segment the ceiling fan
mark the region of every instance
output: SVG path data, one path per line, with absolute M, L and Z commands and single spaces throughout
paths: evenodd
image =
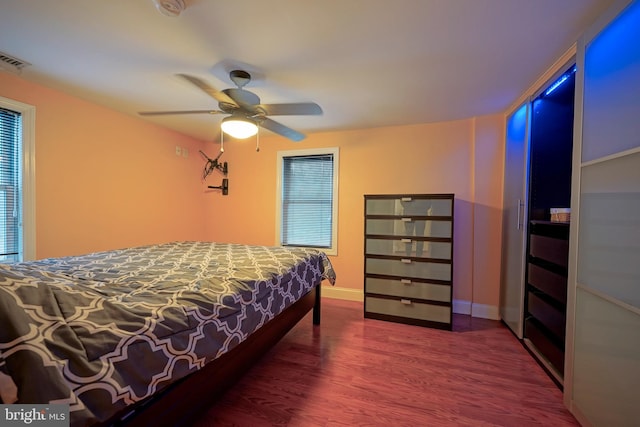
M 261 104 L 258 96 L 243 88 L 251 81 L 251 76 L 248 72 L 241 70 L 232 70 L 230 74 L 230 78 L 238 88 L 224 89 L 220 92 L 201 79 L 185 74 L 176 74 L 181 78 L 194 85 L 218 101 L 218 110 L 155 111 L 138 112 L 143 116 L 187 114 L 230 114 L 222 120 L 221 128 L 224 132 L 236 138 L 246 138 L 256 134 L 259 126 L 297 142 L 305 138 L 304 134 L 273 120 L 267 116 L 286 115 L 322 115 L 322 109 L 318 104 L 310 102 L 298 103 Z

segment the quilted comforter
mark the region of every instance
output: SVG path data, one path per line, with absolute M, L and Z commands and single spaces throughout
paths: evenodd
M 332 284 L 336 277 L 325 253 L 313 250 L 202 242 L 176 242 L 171 243 L 15 264 L 0 265 L 0 389 L 4 403 L 69 403 L 72 425 L 87 425 L 106 420 L 125 407 L 148 397 L 228 351 L 327 278 Z

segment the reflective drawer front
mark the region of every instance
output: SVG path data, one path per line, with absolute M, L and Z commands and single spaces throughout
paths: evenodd
M 451 259 L 451 243 L 447 242 L 435 242 L 415 240 L 407 238 L 401 239 L 388 239 L 366 238 L 365 253 L 373 255 L 404 256 L 445 259 Z
M 451 286 L 411 281 L 410 279 L 384 279 L 367 277 L 365 280 L 365 292 L 393 296 L 447 302 L 451 302 Z
M 398 260 L 396 259 L 386 259 L 366 258 L 365 265 L 365 271 L 369 274 L 374 274 L 396 276 L 410 278 L 434 279 L 447 281 L 451 280 L 451 265 L 447 263 L 437 263 L 413 261 L 409 259 Z
M 451 221 L 418 220 L 414 220 L 410 218 L 388 219 L 374 219 L 368 218 L 366 221 L 366 227 L 365 232 L 369 235 L 380 235 L 410 237 L 414 236 L 429 237 L 452 238 Z
M 388 299 L 372 297 L 365 297 L 366 310 L 368 312 L 401 317 L 410 318 L 443 323 L 449 323 L 451 318 L 451 308 L 446 306 L 433 305 L 416 302 L 406 299 Z
M 452 201 L 449 199 L 422 199 L 406 197 L 407 198 L 373 199 L 366 200 L 366 215 L 372 215 L 427 216 L 452 216 Z

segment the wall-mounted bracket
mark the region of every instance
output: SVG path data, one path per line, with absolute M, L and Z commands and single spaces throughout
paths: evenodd
M 208 186 L 209 189 L 221 189 L 223 195 L 228 195 L 228 180 L 227 178 L 223 178 L 220 186 Z
M 216 169 L 223 173 L 224 176 L 227 176 L 228 172 L 228 164 L 226 161 L 221 163 L 217 161 L 223 153 L 222 150 L 215 159 L 209 158 L 201 149 L 200 151 L 201 155 L 207 160 L 203 172 L 203 180 Z

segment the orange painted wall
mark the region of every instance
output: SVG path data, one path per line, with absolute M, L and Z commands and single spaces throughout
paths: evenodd
M 176 240 L 201 239 L 205 229 L 205 195 L 200 177 L 202 162 L 197 150 L 203 146 L 202 142 L 148 123 L 144 121 L 29 82 L 16 76 L 0 72 L 0 96 L 36 106 L 35 152 L 36 164 L 36 257 L 41 258 L 67 255 Z M 189 152 L 189 157 L 176 156 L 175 146 L 186 147 Z
M 201 177 L 203 162 L 197 152 L 202 147 L 211 157 L 217 154 L 220 145 L 199 141 L 146 122 L 29 82 L 12 75 L 0 72 L 0 96 L 36 106 L 36 191 L 37 257 L 41 258 L 176 240 L 209 240 L 268 245 L 275 244 L 276 156 L 278 149 L 340 147 L 338 254 L 332 261 L 338 273 L 337 287 L 363 292 L 363 194 L 394 193 L 455 193 L 454 299 L 494 307 L 499 306 L 499 288 L 503 137 L 504 119 L 502 114 L 449 122 L 313 134 L 299 144 L 262 132 L 260 153 L 255 151 L 255 140 L 226 142 L 222 159 L 229 162 L 230 194 L 223 197 L 219 190 L 207 190 L 205 185 L 219 185 L 223 175 L 216 171 L 203 184 Z M 176 145 L 190 150 L 187 158 L 175 155 Z
M 330 257 L 338 274 L 337 286 L 362 291 L 364 240 L 363 195 L 368 194 L 403 193 L 455 193 L 454 299 L 495 306 L 499 305 L 500 241 L 501 217 L 498 212 L 502 191 L 502 131 L 504 120 L 502 114 L 480 118 L 440 123 L 314 134 L 297 144 L 262 133 L 259 152 L 255 152 L 255 140 L 226 142 L 222 160 L 228 161 L 230 192 L 228 196 L 213 195 L 206 203 L 207 218 L 206 237 L 211 240 L 270 245 L 276 244 L 275 228 L 276 194 L 276 151 L 300 148 L 340 147 L 338 216 L 338 255 Z M 210 143 L 205 146 L 210 156 L 218 153 L 219 145 Z M 218 185 L 222 176 L 218 174 L 210 178 L 211 184 Z M 499 233 L 494 237 L 488 235 L 494 231 Z
M 502 234 L 502 211 L 504 164 L 504 158 L 505 118 L 501 115 L 479 117 L 474 119 L 474 179 L 473 186 L 474 200 L 473 215 L 474 221 L 473 284 L 473 303 L 494 306 L 500 306 L 496 294 L 499 289 Z

